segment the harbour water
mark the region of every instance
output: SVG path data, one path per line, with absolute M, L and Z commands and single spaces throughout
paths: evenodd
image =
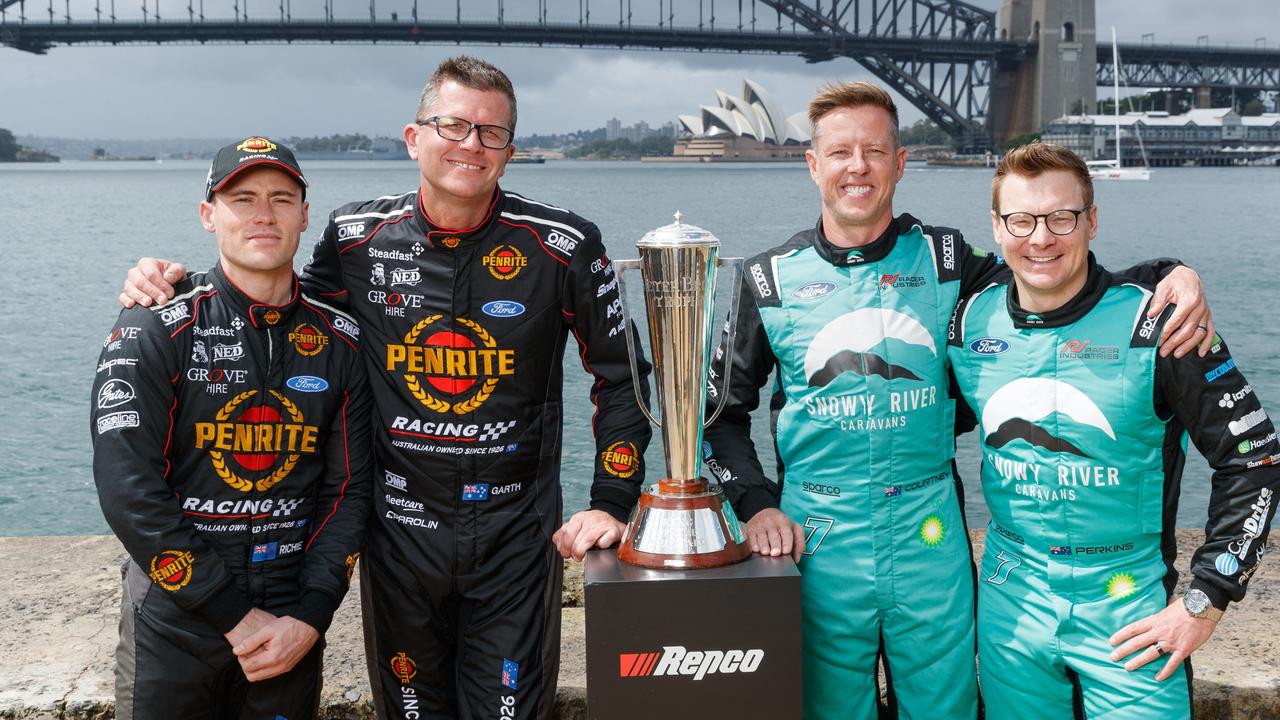
M 216 256 L 213 238 L 199 226 L 196 210 L 208 165 L 200 161 L 0 165 L 0 241 L 6 264 L 0 288 L 0 535 L 59 535 L 107 532 L 93 488 L 88 420 L 89 391 L 102 339 L 117 315 L 116 295 L 125 271 L 141 254 L 180 259 L 196 270 L 209 266 Z M 1280 328 L 1265 314 L 1280 305 L 1280 257 L 1273 218 L 1280 187 L 1280 173 L 1273 168 L 1160 169 L 1149 183 L 1098 184 L 1101 231 L 1093 246 L 1102 263 L 1115 269 L 1147 257 L 1174 256 L 1202 271 L 1218 327 L 1266 408 L 1280 409 Z M 713 230 L 724 242 L 722 254 L 750 256 L 813 224 L 818 213 L 818 196 L 803 164 L 667 165 L 566 161 L 509 167 L 503 186 L 545 202 L 569 207 L 600 225 L 612 258 L 634 257 L 634 242 L 680 209 L 688 222 Z M 898 189 L 895 208 L 931 223 L 959 227 L 970 242 L 991 250 L 989 169 L 928 168 L 911 164 Z M 305 235 L 298 262 L 303 263 L 330 210 L 342 202 L 409 190 L 417 184 L 416 166 L 409 162 L 313 162 L 304 167 L 311 182 L 312 228 Z M 589 381 L 574 352 L 565 358 L 566 433 L 563 471 L 566 513 L 585 506 L 594 447 L 590 439 Z M 1211 471 L 1193 449 L 1184 476 L 1179 526 L 1203 526 Z M 976 480 L 978 459 L 973 433 L 959 441 L 970 525 L 984 525 L 987 517 Z M 767 414 L 760 412 L 754 426 L 757 448 L 770 453 Z M 661 470 L 661 452 L 656 440 L 647 457 L 653 477 Z

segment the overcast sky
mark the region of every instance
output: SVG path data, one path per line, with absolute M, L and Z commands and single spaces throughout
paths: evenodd
M 0 125 L 20 134 L 89 138 L 230 137 L 253 133 L 281 136 L 353 133 L 396 135 L 411 116 L 419 89 L 432 68 L 443 58 L 461 51 L 479 55 L 501 66 L 514 80 L 520 105 L 520 135 L 597 128 L 614 116 L 627 125 L 642 120 L 656 126 L 716 101 L 715 89 L 740 94 L 744 76 L 759 82 L 791 114 L 802 110 L 816 87 L 829 80 L 870 78 L 854 60 L 844 59 L 810 65 L 795 57 L 514 47 L 351 45 L 174 46 L 142 47 L 54 47 L 43 57 L 0 47 Z M 1280 48 L 1280 11 L 1275 0 L 1233 0 L 1221 3 L 1204 0 L 1097 0 L 1099 38 L 1105 38 L 1114 24 L 1122 42 L 1138 42 L 1142 33 L 1154 33 L 1156 42 L 1195 44 L 1197 36 L 1208 34 L 1210 43 L 1250 47 L 1265 35 L 1267 47 Z M 631 0 L 636 23 L 648 22 L 641 11 L 656 14 L 657 0 Z M 465 1 L 466 13 L 495 15 L 496 0 Z M 518 16 L 522 5 L 537 7 L 537 0 L 505 0 L 508 20 Z M 73 1 L 72 18 L 91 18 L 93 2 Z M 721 0 L 718 11 L 736 24 L 737 2 Z M 597 0 L 592 9 L 606 17 L 618 6 Z M 573 0 L 547 0 L 552 8 L 578 8 Z M 408 2 L 378 2 L 378 15 Z M 920 118 L 919 113 L 904 106 L 904 123 Z M 230 0 L 205 0 L 206 9 L 231 4 Z M 999 0 L 976 0 L 978 5 L 998 10 Z M 252 9 L 257 13 L 277 4 L 259 0 Z M 29 13 L 43 12 L 44 2 L 31 1 Z M 164 12 L 175 12 L 187 3 L 165 3 Z M 358 12 L 367 12 L 367 4 L 351 2 Z

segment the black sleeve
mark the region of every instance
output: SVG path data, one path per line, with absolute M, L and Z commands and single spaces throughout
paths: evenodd
M 768 382 L 777 362 L 765 332 L 756 300 L 745 272 L 739 290 L 739 308 L 733 345 L 731 349 L 726 348 L 728 338 L 727 327 L 713 356 L 707 411 L 709 418 L 723 395 L 724 407 L 716 421 L 704 430 L 704 441 L 711 447 L 705 463 L 722 482 L 725 493 L 740 518 L 746 522 L 761 510 L 780 506 L 781 484 L 770 481 L 765 475 L 751 436 L 751 412 L 758 406 L 761 388 Z M 727 388 L 723 380 L 728 363 L 732 363 Z
M 1228 602 L 1242 600 L 1248 582 L 1261 558 L 1280 485 L 1280 445 L 1273 425 L 1220 337 L 1204 359 L 1193 352 L 1182 358 L 1157 358 L 1157 411 L 1167 417 L 1171 412 L 1213 469 L 1205 543 L 1193 554 L 1191 587 L 1205 591 L 1215 607 L 1224 610 Z
M 313 626 L 323 635 L 347 590 L 352 570 L 363 543 L 371 506 L 372 479 L 371 413 L 372 395 L 368 386 L 364 362 L 355 352 L 349 355 L 348 380 L 338 412 L 328 420 L 329 432 L 323 449 L 325 469 L 316 492 L 316 514 L 314 529 L 305 547 L 299 605 L 295 617 Z
M 1173 270 L 1184 265 L 1179 260 L 1172 258 L 1155 258 L 1119 271 L 1116 275 L 1132 279 L 1144 285 L 1155 286 Z
M 101 354 L 92 394 L 91 428 L 94 477 L 104 517 L 133 560 L 184 609 L 206 617 L 219 632 L 228 632 L 252 609 L 248 600 L 236 587 L 233 576 L 181 510 L 178 497 L 168 482 L 170 444 L 178 441 L 173 425 L 176 408 L 175 384 L 181 371 L 180 359 L 168 332 L 152 310 L 137 307 L 122 312 Z
M 963 299 L 981 290 L 1001 278 L 1003 274 L 1009 272 L 1008 267 L 999 256 L 971 245 L 961 238 L 959 244 L 958 255 L 960 259 L 960 283 L 959 298 Z
M 595 377 L 591 390 L 591 399 L 596 409 L 592 425 L 597 448 L 589 505 L 591 509 L 603 510 L 622 522 L 626 521 L 639 496 L 644 477 L 644 455 L 652 435 L 650 426 L 637 404 L 625 336 L 618 279 L 605 251 L 598 228 L 590 225 L 581 244 L 571 258 L 566 278 L 564 315 L 578 343 L 583 367 Z M 637 369 L 645 402 L 649 399 L 648 380 L 651 368 L 637 343 Z
M 349 308 L 349 294 L 345 285 L 338 244 L 337 227 L 332 214 L 320 238 L 315 245 L 310 259 L 299 275 L 299 280 L 304 292 L 343 309 Z

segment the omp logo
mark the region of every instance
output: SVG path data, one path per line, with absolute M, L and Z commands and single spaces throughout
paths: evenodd
M 180 303 L 175 305 L 157 310 L 162 321 L 166 326 L 170 326 L 190 316 L 189 307 L 184 303 Z
M 354 339 L 359 339 L 360 331 L 358 325 L 341 315 L 335 315 L 333 319 L 333 328 L 338 331 L 343 333 Z
M 178 550 L 166 550 L 151 559 L 148 575 L 154 582 L 168 591 L 175 591 L 184 587 L 190 582 L 195 558 L 191 552 Z
M 772 296 L 772 292 L 760 262 L 752 265 L 750 269 L 751 275 L 759 293 L 763 297 L 768 297 Z
M 515 278 L 527 264 L 528 259 L 513 246 L 509 245 L 499 245 L 486 255 L 482 260 L 482 265 L 487 268 L 494 277 L 501 280 L 509 280 Z
M 572 253 L 577 247 L 578 241 L 565 235 L 553 230 L 547 235 L 547 244 L 567 254 Z
M 467 318 L 457 318 L 453 321 L 461 332 L 448 329 L 447 321 L 435 325 L 445 317 L 439 314 L 428 316 L 416 324 L 404 335 L 403 344 L 387 344 L 384 368 L 389 372 L 401 374 L 408 390 L 420 403 L 434 412 L 464 414 L 474 411 L 492 395 L 501 378 L 515 374 L 515 350 L 498 348 L 497 340 L 479 324 Z M 444 399 L 451 396 L 457 400 Z
M 662 653 L 621 653 L 619 657 L 620 663 L 620 677 L 681 676 L 692 676 L 695 681 L 700 681 L 708 674 L 754 673 L 764 658 L 763 649 L 687 651 L 684 646 L 664 646 Z
M 339 239 L 346 239 L 363 236 L 365 229 L 365 223 L 352 223 L 338 226 L 337 235 Z

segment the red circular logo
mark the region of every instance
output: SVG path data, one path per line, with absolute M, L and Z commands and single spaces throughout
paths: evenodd
M 256 430 L 251 426 L 263 423 L 282 423 L 283 419 L 279 412 L 274 408 L 263 406 L 255 406 L 249 408 L 242 413 L 237 420 L 237 424 L 247 425 L 250 432 Z M 231 456 L 241 465 L 248 470 L 260 471 L 272 466 L 278 457 L 278 453 L 272 452 L 252 452 L 248 453 L 236 453 Z M 250 445 L 256 447 L 256 433 Z
M 470 338 L 451 331 L 441 331 L 431 335 L 424 341 L 424 345 L 431 347 L 455 349 L 475 348 L 475 344 Z M 473 377 L 452 377 L 436 375 L 428 375 L 427 380 L 433 387 L 442 392 L 455 395 L 466 391 L 474 385 L 477 380 Z M 463 373 L 466 368 L 456 368 L 455 372 Z M 448 359 L 445 366 L 449 365 Z
M 628 478 L 638 470 L 640 465 L 638 454 L 634 445 L 626 441 L 620 441 L 612 444 L 602 455 L 602 463 L 607 472 L 621 478 Z

